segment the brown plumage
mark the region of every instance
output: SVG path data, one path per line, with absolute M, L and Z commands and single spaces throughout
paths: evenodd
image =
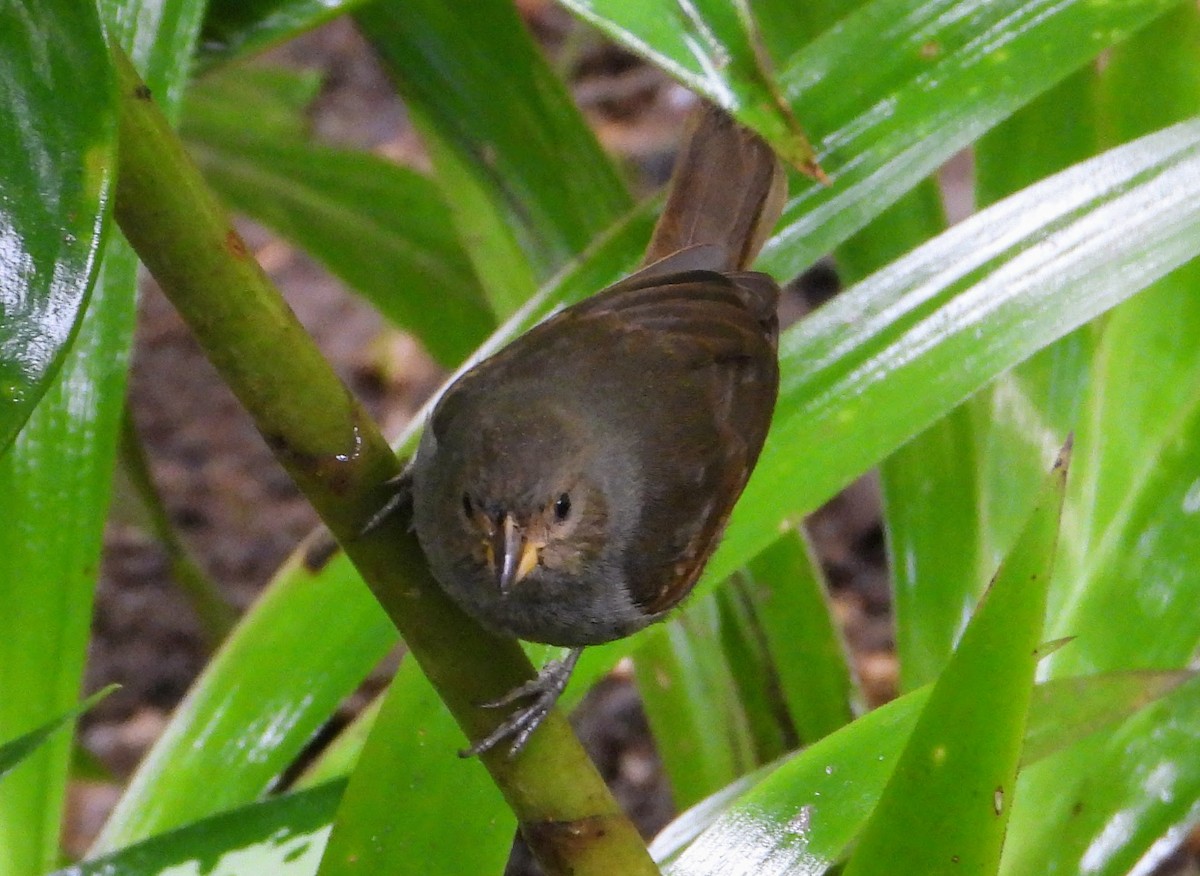
M 768 146 L 717 110 L 703 110 L 684 151 L 648 255 L 667 253 L 637 273 L 552 317 L 463 375 L 436 405 L 413 466 L 414 524 L 433 571 L 448 594 L 487 628 L 522 638 L 579 648 L 629 634 L 660 618 L 690 591 L 715 547 L 765 441 L 777 392 L 777 285 L 767 275 L 744 271 L 779 213 L 781 172 Z M 560 693 L 577 653 L 504 701 L 533 696 L 535 701 L 471 750 L 475 754 L 510 736 L 517 751 Z

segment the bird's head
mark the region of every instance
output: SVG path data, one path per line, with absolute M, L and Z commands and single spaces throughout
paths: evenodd
M 486 565 L 501 596 L 506 596 L 541 568 L 568 574 L 577 573 L 602 550 L 607 512 L 603 494 L 589 474 L 590 456 L 579 426 L 560 410 L 529 408 L 502 411 L 467 439 L 463 452 L 457 514 L 473 545 L 472 557 Z

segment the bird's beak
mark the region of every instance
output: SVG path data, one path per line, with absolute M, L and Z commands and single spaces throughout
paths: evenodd
M 538 550 L 536 545 L 527 540 L 523 532 L 511 515 L 505 515 L 501 525 L 496 528 L 493 534 L 492 556 L 496 558 L 497 582 L 501 595 L 507 595 L 513 586 L 523 580 L 538 564 Z

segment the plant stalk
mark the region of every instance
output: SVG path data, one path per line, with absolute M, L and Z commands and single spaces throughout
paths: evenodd
M 127 400 L 119 438 L 119 461 L 145 514 L 148 528 L 167 555 L 172 577 L 190 603 L 202 627 L 210 652 L 225 639 L 237 621 L 237 612 L 222 596 L 217 586 L 194 560 L 171 520 L 155 482 Z
M 251 416 L 262 435 L 344 549 L 470 740 L 487 735 L 505 716 L 475 705 L 497 698 L 534 675 L 534 669 L 516 642 L 487 633 L 457 608 L 439 589 L 405 520 L 395 514 L 365 533 L 366 524 L 390 497 L 388 482 L 400 473 L 400 464 L 378 429 L 336 375 L 246 247 L 123 52 L 113 48 L 120 91 L 119 180 L 115 197 L 115 215 L 127 238 Z M 635 827 L 623 814 L 558 710 L 550 714 L 521 754 L 509 760 L 506 749 L 488 752 L 481 759 L 516 815 L 533 853 L 549 874 L 658 874 Z

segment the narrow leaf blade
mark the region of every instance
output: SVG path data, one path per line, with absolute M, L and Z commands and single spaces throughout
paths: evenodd
M 489 873 L 502 871 L 511 849 L 516 820 L 478 759 L 464 760 L 453 754 L 466 743 L 462 733 L 413 659 L 405 660 L 391 686 L 341 802 L 319 870 L 319 876 L 348 876 L 352 874 L 430 874 Z M 397 820 L 396 813 L 405 813 L 402 825 Z
M 52 876 L 161 876 L 177 873 L 206 873 L 215 876 L 242 876 L 246 874 L 270 874 L 274 876 L 313 876 L 328 835 L 328 824 L 345 786 L 344 781 L 334 781 L 319 787 L 269 799 L 203 819 L 104 856 L 92 858 L 80 864 L 53 872 Z
M 0 779 L 39 747 L 51 736 L 65 724 L 86 711 L 117 689 L 117 685 L 111 685 L 89 697 L 72 709 L 16 739 L 0 745 Z
M 995 873 L 998 869 L 1013 796 L 1042 629 L 1066 482 L 1068 451 L 1063 450 L 1040 501 L 976 611 L 949 663 L 940 675 L 847 868 L 846 876 L 867 876 L 892 872 L 897 860 L 923 874 Z

